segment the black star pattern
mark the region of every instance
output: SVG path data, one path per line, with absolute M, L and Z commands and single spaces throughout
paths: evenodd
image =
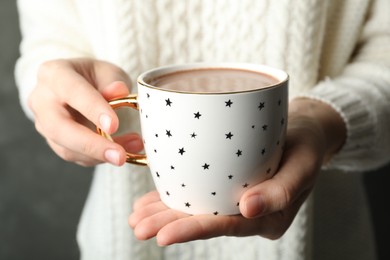
M 203 103 L 198 104 L 198 107 L 178 107 L 179 103 L 175 100 L 173 96 L 166 96 L 160 99 L 160 107 L 165 108 L 155 114 L 145 109 L 139 108 L 143 119 L 148 124 L 156 122 L 147 122 L 156 118 L 167 119 L 168 113 L 172 112 L 172 108 L 182 110 L 187 115 L 187 119 L 183 119 L 184 124 L 187 122 L 199 123 L 193 125 L 189 124 L 182 127 L 177 124 L 178 128 L 168 124 L 169 120 L 164 121 L 159 128 L 152 128 L 149 138 L 153 139 L 156 145 L 149 148 L 152 152 L 157 153 L 153 156 L 160 156 L 168 151 L 165 150 L 165 142 L 181 137 L 182 141 L 176 146 L 174 146 L 173 155 L 176 151 L 181 155 L 180 159 L 184 160 L 198 149 L 194 149 L 189 145 L 197 145 L 197 142 L 204 140 L 203 127 L 198 124 L 205 120 L 208 125 L 210 119 L 214 121 L 215 115 L 207 111 L 202 107 Z M 258 113 L 257 118 L 250 118 L 241 124 L 243 127 L 227 127 L 221 130 L 218 134 L 220 140 L 232 157 L 237 157 L 236 161 L 241 161 L 250 154 L 249 150 L 242 144 L 235 142 L 240 140 L 241 129 L 245 129 L 242 134 L 250 134 L 250 138 L 260 138 L 256 140 L 257 145 L 257 155 L 264 158 L 269 155 L 271 147 L 266 139 L 267 146 L 263 142 L 263 138 L 267 138 L 267 132 L 273 132 L 275 129 L 284 130 L 283 125 L 286 125 L 288 119 L 284 111 L 285 105 L 282 97 L 277 97 L 273 99 L 260 97 L 250 104 L 253 110 Z M 232 173 L 236 172 L 228 170 L 223 175 L 220 181 L 224 181 L 241 189 L 246 190 L 253 186 L 249 177 L 240 181 L 240 177 Z M 180 182 L 176 183 L 174 187 L 165 186 L 161 191 L 165 198 L 170 199 L 176 196 L 174 189 L 180 189 L 183 194 L 188 192 L 192 193 L 193 184 L 185 179 Z M 157 180 L 163 180 L 182 172 L 181 166 L 169 161 L 163 169 L 156 169 L 153 177 Z M 216 115 L 222 117 L 229 115 L 229 113 L 237 113 L 236 109 L 241 109 L 241 100 L 230 97 L 219 101 L 219 109 L 225 113 Z M 211 176 L 219 166 L 204 153 L 205 159 L 200 157 L 201 161 L 197 163 L 197 170 L 202 172 L 203 169 L 205 177 Z M 213 201 L 222 195 L 217 188 L 213 187 L 205 194 Z M 263 169 L 263 174 L 270 178 L 275 174 L 275 167 L 274 163 L 270 163 L 267 167 Z M 275 122 L 271 122 L 267 120 L 267 116 L 262 114 L 266 111 L 276 108 L 277 114 L 273 115 Z M 187 198 L 182 201 L 184 208 L 193 208 L 198 203 Z M 278 150 L 284 148 L 282 135 L 272 142 L 273 146 L 278 146 Z M 151 102 L 155 97 L 153 93 L 143 93 L 144 101 Z M 223 213 L 219 207 L 210 210 L 209 214 L 219 215 Z M 240 203 L 237 201 L 232 203 L 232 206 L 236 205 L 238 208 Z M 152 141 L 143 139 L 144 143 Z M 160 140 L 164 145 L 159 145 Z M 223 143 L 224 138 L 227 140 Z M 204 164 L 200 164 L 203 160 Z
M 180 148 L 178 154 L 179 152 L 182 156 L 186 151 L 184 150 L 184 146 L 183 148 Z
M 225 101 L 226 107 L 231 107 L 231 106 L 233 103 L 230 99 L 227 101 Z
M 262 110 L 265 106 L 265 102 L 260 102 L 259 107 L 258 105 L 259 110 Z
M 224 135 L 226 135 L 226 139 L 232 139 L 232 138 L 234 135 L 230 132 L 226 134 Z
M 201 115 L 202 116 L 199 111 L 195 113 L 194 114 L 194 118 L 199 119 L 200 119 Z

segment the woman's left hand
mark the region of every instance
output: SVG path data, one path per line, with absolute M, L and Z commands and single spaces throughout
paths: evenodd
M 134 211 L 129 218 L 129 224 L 134 230 L 136 237 L 142 241 L 156 236 L 158 244 L 162 246 L 201 239 L 206 239 L 219 236 L 248 236 L 257 235 L 271 239 L 276 239 L 281 237 L 289 227 L 301 206 L 310 193 L 315 183 L 321 165 L 329 159 L 342 145 L 345 141 L 346 131 L 344 122 L 339 115 L 329 106 L 318 101 L 303 98 L 290 101 L 289 119 L 285 147 L 278 172 L 272 178 L 253 187 L 244 193 L 240 201 L 240 209 L 241 215 L 226 216 L 218 215 L 189 215 L 169 208 L 163 204 L 157 191 L 150 192 L 138 200 L 134 206 Z

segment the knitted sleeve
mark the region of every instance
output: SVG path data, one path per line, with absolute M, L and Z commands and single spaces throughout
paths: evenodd
M 326 102 L 338 111 L 346 123 L 348 133 L 346 142 L 339 152 L 326 167 L 351 171 L 365 171 L 374 169 L 390 162 L 390 15 L 390 0 L 378 0 L 373 4 L 363 29 L 354 55 L 341 74 L 331 79 L 326 80 L 320 83 L 306 96 Z
M 27 105 L 27 100 L 30 93 L 35 86 L 36 82 L 36 77 L 39 65 L 45 61 L 53 59 L 85 56 L 89 56 L 88 51 L 90 48 L 83 34 L 77 11 L 72 0 L 18 0 L 17 3 L 22 40 L 20 46 L 20 56 L 16 63 L 15 70 L 15 76 L 16 84 L 19 90 L 20 101 L 23 109 L 29 118 L 34 118 Z

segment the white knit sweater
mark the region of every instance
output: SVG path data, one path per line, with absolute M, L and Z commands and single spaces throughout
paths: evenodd
M 143 71 L 161 65 L 198 61 L 237 61 L 263 63 L 286 70 L 291 75 L 290 96 L 304 95 L 327 102 L 339 112 L 345 120 L 348 130 L 347 143 L 326 168 L 358 172 L 372 169 L 389 161 L 390 143 L 390 0 L 239 0 L 157 0 L 49 0 L 18 0 L 23 41 L 21 47 L 21 56 L 16 65 L 16 78 L 20 91 L 21 103 L 27 114 L 32 118 L 26 100 L 35 83 L 37 68 L 43 61 L 56 58 L 91 57 L 109 61 L 121 67 L 134 79 Z M 78 239 L 83 259 L 105 260 L 128 259 L 257 259 L 273 260 L 324 259 L 375 259 L 374 245 L 367 208 L 358 173 L 346 175 L 342 173 L 328 171 L 321 175 L 316 192 L 303 206 L 291 227 L 279 241 L 271 241 L 257 237 L 239 238 L 224 237 L 159 248 L 154 241 L 142 242 L 136 240 L 127 224 L 127 218 L 134 200 L 154 187 L 146 168 L 128 165 L 119 168 L 108 165 L 97 166 L 92 186 L 79 224 Z M 132 127 L 138 129 L 138 118 L 130 118 Z

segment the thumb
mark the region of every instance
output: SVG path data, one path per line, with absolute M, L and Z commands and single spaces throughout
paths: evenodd
M 100 89 L 99 90 L 103 97 L 107 100 L 111 100 L 116 98 L 123 97 L 127 96 L 130 93 L 128 85 L 125 82 L 121 81 L 115 81 Z
M 123 97 L 129 95 L 132 85 L 130 77 L 119 67 L 111 63 L 103 61 L 96 61 L 94 64 L 94 68 L 96 88 L 104 98 L 104 99 L 108 101 L 116 98 Z M 119 126 L 119 120 L 112 108 L 111 107 L 110 117 L 107 117 L 104 121 L 106 126 L 105 129 L 109 129 L 108 133 L 116 132 Z
M 123 97 L 128 95 L 132 87 L 131 79 L 126 73 L 126 72 L 119 67 L 111 63 L 103 61 L 98 61 L 94 63 L 94 67 L 96 80 L 96 86 L 98 90 L 103 96 L 107 101 L 114 98 Z
M 300 160 L 299 152 L 294 154 L 288 152 L 284 159 L 278 171 L 272 178 L 258 184 L 245 192 L 240 200 L 240 210 L 243 216 L 248 218 L 252 218 L 261 216 L 284 210 L 298 202 L 303 203 L 304 199 L 308 196 L 314 184 L 318 169 L 316 165 L 308 162 L 307 156 L 305 161 Z
M 284 209 L 288 205 L 291 200 L 292 195 L 286 187 L 277 182 L 273 179 L 271 179 L 261 183 L 250 189 L 244 193 L 240 200 L 240 210 L 243 216 L 247 218 L 253 218 L 265 215 Z

